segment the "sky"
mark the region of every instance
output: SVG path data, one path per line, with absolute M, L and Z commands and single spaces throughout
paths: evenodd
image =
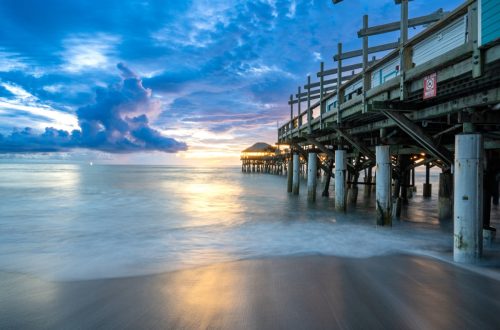
M 341 41 L 345 51 L 361 48 L 361 41 L 355 33 L 360 29 L 363 14 L 369 14 L 370 26 L 399 20 L 399 7 L 391 0 L 346 0 L 334 6 L 330 0 L 162 0 L 99 0 L 1 0 L 0 5 L 0 160 L 32 160 L 91 161 L 99 163 L 190 165 L 229 165 L 238 163 L 240 151 L 256 142 L 276 143 L 278 126 L 286 122 L 290 115 L 288 101 L 289 95 L 296 92 L 299 85 L 305 85 L 308 73 L 314 80 L 322 60 L 328 69 L 335 66 L 332 57 Z M 463 2 L 458 0 L 415 0 L 410 3 L 409 18 L 428 14 L 440 8 L 450 11 Z M 397 40 L 397 32 L 370 38 L 370 46 Z

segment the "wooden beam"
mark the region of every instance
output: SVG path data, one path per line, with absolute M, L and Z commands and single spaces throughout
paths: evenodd
M 310 93 L 310 99 L 312 100 L 319 99 L 320 97 L 320 90 L 311 90 Z M 328 92 L 336 90 L 336 85 L 332 86 L 328 86 L 323 88 L 323 89 L 325 93 Z M 300 94 L 300 103 L 301 102 L 307 101 L 307 92 Z M 298 103 L 298 99 L 295 99 L 292 101 L 294 105 L 295 104 Z M 296 93 L 295 97 L 299 98 L 299 95 L 297 94 Z M 290 101 L 287 103 L 290 104 Z
M 325 85 L 328 85 L 337 83 L 337 79 L 335 78 L 331 79 L 328 79 L 323 81 L 324 86 Z M 304 86 L 305 89 L 309 88 L 313 88 L 318 87 L 322 84 L 319 82 L 315 82 Z
M 391 42 L 393 43 L 389 43 L 371 47 L 368 48 L 368 54 L 370 54 L 393 49 L 398 48 L 399 44 L 399 42 Z M 362 48 L 357 50 L 346 52 L 341 54 L 341 60 L 356 57 L 363 56 L 363 52 Z M 334 61 L 338 61 L 339 57 L 338 54 L 334 56 Z
M 358 31 L 358 37 L 371 36 L 399 30 L 400 28 L 400 21 L 366 28 Z M 445 12 L 441 9 L 438 9 L 437 11 L 428 15 L 418 17 L 414 18 L 408 20 L 408 27 L 414 27 L 423 25 L 431 23 L 438 21 L 444 17 L 449 12 Z
M 342 71 L 345 72 L 349 72 L 354 70 L 363 68 L 363 64 L 361 63 L 355 63 L 357 64 L 347 65 L 342 67 Z M 333 69 L 328 69 L 322 72 L 324 76 L 335 75 L 337 72 L 337 68 L 331 68 Z M 369 64 L 367 65 L 372 65 L 377 63 L 379 60 L 373 59 L 367 63 Z M 321 72 L 317 72 L 317 77 L 321 77 Z

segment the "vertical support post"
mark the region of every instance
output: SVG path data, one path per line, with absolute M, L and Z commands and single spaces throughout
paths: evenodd
M 449 172 L 443 172 L 445 173 L 440 173 L 439 178 L 438 203 L 438 217 L 440 221 L 451 219 L 453 215 L 453 175 Z
M 415 167 L 413 167 L 412 170 L 412 175 L 411 173 L 412 177 L 411 180 L 411 184 L 414 188 L 416 186 L 415 183 Z
M 324 64 L 323 60 L 320 64 L 320 101 L 319 99 L 320 107 L 320 130 L 322 127 L 322 119 L 324 111 L 323 101 L 324 91 Z
M 323 197 L 329 197 L 329 189 L 331 178 L 333 168 L 334 164 L 334 160 L 330 158 L 329 162 L 328 171 L 326 174 L 325 186 L 323 191 L 322 194 Z
M 423 185 L 423 197 L 427 197 L 425 198 L 431 197 L 432 191 L 432 184 L 430 184 L 430 163 L 426 164 L 426 173 L 425 182 Z
M 357 203 L 358 191 L 358 187 L 357 182 L 359 178 L 359 171 L 358 173 L 356 169 L 355 171 L 356 171 L 352 176 L 352 183 L 348 193 L 348 198 L 350 205 L 354 205 Z
M 479 48 L 479 42 L 478 5 L 478 1 L 474 1 L 469 7 L 468 10 L 468 14 L 470 23 L 469 28 L 470 26 L 470 41 L 468 41 L 472 43 L 472 77 L 477 78 L 481 76 L 483 72 L 483 63 L 481 51 Z
M 497 171 L 499 170 L 498 165 L 499 156 L 498 151 L 489 150 L 485 152 L 485 158 L 486 162 L 484 170 L 483 185 L 483 242 L 484 246 L 490 246 L 494 240 L 496 235 L 496 228 L 491 226 L 491 216 L 492 202 L 498 190 Z
M 408 203 L 409 194 L 410 178 L 410 174 L 411 174 L 408 168 L 410 166 L 411 162 L 409 155 L 402 155 L 401 158 L 401 164 L 400 162 L 401 168 L 401 200 L 403 205 L 407 205 Z
M 377 211 L 376 224 L 381 226 L 392 225 L 391 212 L 391 167 L 390 146 L 386 145 L 376 146 L 376 203 Z
M 308 130 L 308 134 L 311 134 L 312 132 L 312 124 L 311 126 L 312 119 L 311 106 L 310 91 L 311 79 L 310 75 L 308 75 L 307 80 L 307 112 Z
M 290 141 L 292 137 L 293 125 L 293 94 L 291 94 L 290 97 L 290 102 L 289 100 L 290 106 L 290 133 L 289 137 Z
M 476 262 L 481 256 L 482 252 L 483 202 L 483 140 L 481 134 L 474 133 L 470 134 L 459 134 L 455 136 L 454 189 L 454 247 L 453 251 L 454 261 L 470 263 Z
M 369 57 L 368 50 L 369 45 L 368 42 L 368 36 L 364 36 L 362 41 L 363 71 L 363 99 L 362 104 L 363 102 L 363 107 L 362 112 L 365 113 L 367 112 L 366 96 L 366 92 L 370 89 L 371 85 L 371 74 L 368 74 L 366 71 L 368 67 L 368 55 Z M 368 15 L 363 15 L 363 29 L 367 30 L 368 26 Z
M 404 100 L 406 92 L 405 83 L 405 72 L 407 68 L 407 64 L 408 62 L 407 57 L 407 53 L 405 50 L 405 45 L 408 39 L 408 0 L 401 0 L 401 8 L 400 31 L 400 43 L 399 47 L 400 63 L 400 100 Z
M 371 187 L 372 179 L 372 168 L 371 166 L 367 169 L 364 180 L 365 181 L 364 192 L 365 197 L 367 197 L 371 195 L 372 185 Z
M 300 128 L 302 125 L 301 106 L 301 88 L 299 85 L 298 90 L 298 99 L 297 97 L 298 105 L 298 127 Z
M 317 176 L 317 154 L 311 151 L 308 155 L 308 168 L 307 179 L 308 197 L 308 201 L 313 202 L 314 202 L 316 198 Z
M 293 177 L 292 188 L 292 192 L 295 196 L 299 194 L 299 190 L 300 170 L 300 157 L 298 153 L 294 153 L 293 156 Z
M 394 178 L 394 186 L 392 192 L 393 193 L 392 200 L 392 218 L 395 220 L 399 220 L 401 213 L 402 196 L 401 191 L 402 191 L 401 187 L 403 183 L 403 170 L 401 170 L 405 167 L 404 160 L 404 155 L 398 155 L 398 162 L 399 166 L 396 168 L 395 172 L 397 173 Z
M 346 211 L 346 194 L 345 196 L 346 189 L 345 185 L 346 179 L 346 170 L 347 166 L 346 151 L 344 150 L 335 150 L 335 209 L 338 211 Z
M 337 123 L 340 124 L 341 122 L 341 104 L 343 101 L 343 97 L 341 96 L 341 92 L 340 88 L 342 84 L 342 43 L 338 43 L 337 60 L 337 113 Z
M 292 192 L 293 172 L 293 162 L 292 153 L 290 153 L 290 156 L 288 160 L 287 173 L 287 192 L 290 193 Z

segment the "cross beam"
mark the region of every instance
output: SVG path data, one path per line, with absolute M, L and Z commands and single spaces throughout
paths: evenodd
M 300 153 L 306 160 L 308 155 L 307 153 L 300 145 L 296 144 L 294 144 L 294 149 Z M 319 162 L 318 166 L 326 172 L 324 173 L 328 173 L 329 169 L 328 167 L 321 162 Z

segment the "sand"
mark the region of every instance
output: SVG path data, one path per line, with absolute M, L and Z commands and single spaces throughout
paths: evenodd
M 307 256 L 238 261 L 156 275 L 126 278 L 65 282 L 44 281 L 28 275 L 0 272 L 0 328 L 43 328 L 47 329 L 70 328 L 92 328 L 243 329 L 500 329 L 500 281 L 447 263 L 424 257 L 400 255 L 359 259 L 324 256 Z

